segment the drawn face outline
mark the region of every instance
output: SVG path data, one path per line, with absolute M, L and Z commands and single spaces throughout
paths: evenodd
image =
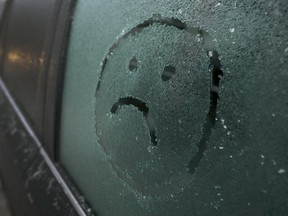
M 96 88 L 95 97 L 97 98 L 101 85 L 102 78 L 109 59 L 113 53 L 114 50 L 120 45 L 122 41 L 128 38 L 128 36 L 133 36 L 140 33 L 144 29 L 156 23 L 159 24 L 174 27 L 182 31 L 184 30 L 199 38 L 201 40 L 202 46 L 210 60 L 211 79 L 210 96 L 210 104 L 209 111 L 207 114 L 206 121 L 202 129 L 203 133 L 201 140 L 197 144 L 198 150 L 187 165 L 187 172 L 193 175 L 199 164 L 207 148 L 207 143 L 209 140 L 211 134 L 211 130 L 214 126 L 216 122 L 216 114 L 218 98 L 219 98 L 218 91 L 220 80 L 220 78 L 223 74 L 218 52 L 216 50 L 216 43 L 209 33 L 198 28 L 188 26 L 178 19 L 161 17 L 160 15 L 152 15 L 154 16 L 133 28 L 128 32 L 120 37 L 118 39 L 110 48 L 108 54 L 104 57 L 100 73 L 99 81 Z M 116 114 L 119 108 L 124 105 L 128 105 L 133 106 L 143 113 L 150 132 L 151 145 L 157 146 L 157 132 L 155 128 L 153 120 L 149 115 L 149 108 L 143 100 L 131 97 L 123 97 L 116 101 L 109 111 L 113 114 Z M 125 181 L 125 179 L 121 173 L 119 173 L 119 167 L 111 162 L 112 167 L 121 179 Z M 102 146 L 107 155 L 107 153 L 101 142 L 101 134 L 99 134 L 99 127 L 96 122 L 96 130 L 98 141 Z M 136 188 L 132 186 L 134 190 Z

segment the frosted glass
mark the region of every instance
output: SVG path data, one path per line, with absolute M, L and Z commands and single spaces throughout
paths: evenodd
M 218 1 L 160 0 L 120 0 L 87 0 L 78 2 L 73 23 L 68 54 L 63 95 L 61 123 L 60 156 L 61 162 L 93 208 L 100 216 L 123 215 L 220 215 L 275 215 L 286 214 L 288 206 L 288 177 L 288 106 L 288 54 L 287 1 Z

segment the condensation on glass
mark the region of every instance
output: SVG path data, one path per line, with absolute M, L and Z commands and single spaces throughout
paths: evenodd
M 284 215 L 288 208 L 287 186 L 288 158 L 288 84 L 288 40 L 287 17 L 288 3 L 280 0 L 251 2 L 247 1 L 151 1 L 90 1 L 78 2 L 73 24 L 67 60 L 62 107 L 60 146 L 60 160 L 98 215 L 232 215 L 236 212 L 240 215 Z

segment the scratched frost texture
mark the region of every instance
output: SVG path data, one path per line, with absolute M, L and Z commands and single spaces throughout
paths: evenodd
M 94 211 L 102 215 L 227 215 L 283 215 L 288 211 L 287 183 L 288 152 L 288 37 L 287 18 L 288 4 L 286 0 L 261 1 L 191 1 L 133 0 L 94 1 L 90 0 L 78 4 L 73 23 L 65 77 L 61 127 L 60 153 L 61 161 L 91 205 Z

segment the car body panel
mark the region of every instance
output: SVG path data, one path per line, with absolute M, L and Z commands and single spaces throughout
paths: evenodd
M 55 139 L 54 134 L 56 126 L 54 113 L 57 109 L 58 92 L 61 76 L 63 64 L 71 19 L 75 2 L 71 0 L 55 1 L 16 1 L 9 1 L 4 9 L 4 16 L 1 20 L 1 47 L 0 101 L 0 175 L 7 193 L 13 215 L 17 216 L 56 215 L 66 216 L 80 215 L 84 216 L 93 214 L 63 169 L 57 165 L 55 158 Z M 47 122 L 43 125 L 44 117 Z M 50 92 L 45 94 L 47 88 Z

